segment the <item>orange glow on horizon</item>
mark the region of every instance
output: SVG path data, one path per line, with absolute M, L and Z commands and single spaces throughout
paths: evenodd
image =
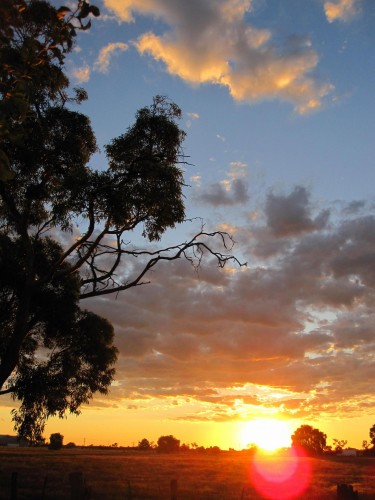
M 270 452 L 276 451 L 278 449 L 288 447 L 291 445 L 291 434 L 293 433 L 290 423 L 283 420 L 263 418 L 250 421 L 243 425 L 241 432 L 241 440 L 243 444 L 243 447 L 253 444 L 265 451 Z

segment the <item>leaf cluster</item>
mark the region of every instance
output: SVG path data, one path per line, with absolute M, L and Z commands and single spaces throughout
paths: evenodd
M 302 448 L 307 454 L 313 455 L 317 455 L 322 454 L 326 445 L 326 441 L 327 437 L 324 433 L 317 429 L 305 424 L 299 427 L 294 433 L 291 437 L 292 441 L 292 445 Z
M 24 123 L 31 114 L 40 117 L 41 110 L 51 101 L 62 104 L 70 100 L 80 102 L 87 97 L 83 89 L 77 89 L 73 98 L 69 98 L 67 92 L 69 81 L 63 70 L 63 66 L 66 54 L 72 50 L 78 29 L 89 29 L 89 23 L 83 24 L 82 20 L 90 14 L 99 15 L 99 10 L 85 1 L 80 0 L 75 11 L 67 7 L 55 8 L 48 2 L 43 0 L 2 0 L 0 5 L 0 179 L 6 180 L 15 177 L 11 167 L 11 162 L 1 144 L 5 140 L 20 144 L 30 132 L 30 125 Z

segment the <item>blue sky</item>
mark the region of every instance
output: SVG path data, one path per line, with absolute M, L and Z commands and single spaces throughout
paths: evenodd
M 176 262 L 153 273 L 150 285 L 126 292 L 123 296 L 104 298 L 85 303 L 114 322 L 120 355 L 117 370 L 117 381 L 108 398 L 96 398 L 88 410 L 66 432 L 71 436 L 108 419 L 116 430 L 125 420 L 133 438 L 114 434 L 113 439 L 121 444 L 146 437 L 156 440 L 163 432 L 204 444 L 239 445 L 232 426 L 259 418 L 280 418 L 298 424 L 311 422 L 335 438 L 347 438 L 358 447 L 375 419 L 375 337 L 374 333 L 375 273 L 374 159 L 375 155 L 375 3 L 370 0 L 105 0 L 96 3 L 103 13 L 88 32 L 79 35 L 77 45 L 67 64 L 72 84 L 85 86 L 90 99 L 80 107 L 91 118 L 100 148 L 131 126 L 136 110 L 151 103 L 153 95 L 166 95 L 183 109 L 181 125 L 187 133 L 184 149 L 189 161 L 185 171 L 187 216 L 203 216 L 208 230 L 228 229 L 237 242 L 234 252 L 249 263 L 246 269 L 231 268 L 221 272 L 207 261 L 198 275 L 184 262 Z M 200 226 L 186 224 L 167 234 L 165 241 L 179 243 Z M 106 168 L 103 153 L 92 160 L 93 168 Z M 207 434 L 207 423 L 215 424 L 215 434 Z M 107 428 L 106 439 L 113 438 Z

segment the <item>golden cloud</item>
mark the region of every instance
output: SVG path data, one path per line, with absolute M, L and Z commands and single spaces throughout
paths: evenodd
M 251 0 L 207 0 L 203 2 L 193 2 L 188 5 L 182 0 L 171 1 L 167 0 L 105 0 L 106 6 L 111 9 L 123 20 L 128 22 L 133 20 L 133 14 L 138 13 L 158 17 L 170 25 L 170 30 L 159 37 L 151 32 L 142 34 L 135 44 L 140 54 L 146 54 L 163 63 L 170 74 L 178 76 L 185 81 L 194 85 L 205 83 L 217 84 L 227 87 L 234 99 L 249 102 L 267 99 L 279 99 L 291 102 L 297 111 L 303 113 L 320 107 L 324 98 L 334 89 L 331 85 L 320 84 L 310 75 L 319 62 L 318 56 L 306 39 L 296 38 L 287 41 L 282 47 L 274 45 L 271 30 L 254 28 L 245 21 L 245 15 L 251 8 Z
M 347 21 L 349 20 L 357 14 L 359 9 L 359 0 L 339 0 L 335 2 L 329 1 L 325 2 L 324 7 L 326 16 L 329 22 L 332 22 L 336 20 Z
M 98 57 L 94 65 L 94 69 L 102 73 L 107 73 L 109 69 L 110 61 L 115 52 L 123 52 L 128 49 L 128 45 L 124 43 L 120 42 L 111 43 L 101 49 Z

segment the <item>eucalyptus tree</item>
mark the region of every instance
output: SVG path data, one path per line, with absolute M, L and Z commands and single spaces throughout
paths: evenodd
M 90 158 L 97 152 L 96 139 L 88 117 L 78 112 L 76 105 L 88 97 L 82 88 L 69 89 L 69 80 L 64 70 L 65 57 L 72 50 L 77 32 L 90 28 L 90 17 L 99 15 L 98 9 L 84 0 L 79 0 L 75 9 L 64 7 L 57 9 L 44 0 L 2 0 L 0 7 L 0 372 L 0 394 L 11 394 L 20 404 L 13 412 L 16 431 L 34 441 L 39 441 L 47 418 L 53 415 L 63 416 L 66 412 L 79 413 L 81 404 L 89 401 L 96 391 L 106 393 L 113 379 L 117 353 L 112 325 L 105 319 L 82 308 L 82 299 L 123 291 L 147 283 L 147 273 L 160 262 L 185 258 L 198 267 L 204 254 L 211 256 L 221 268 L 230 260 L 239 261 L 229 252 L 233 241 L 226 232 L 205 233 L 204 228 L 187 241 L 163 249 L 157 244 L 165 230 L 185 221 L 182 141 L 186 133 L 177 125 L 182 112 L 177 105 L 163 97 L 156 96 L 151 105 L 138 111 L 133 125 L 105 147 L 108 165 L 99 171 L 89 167 Z M 132 230 L 141 227 L 143 236 L 148 245 L 140 247 L 130 243 Z M 212 248 L 215 238 L 219 239 L 221 252 Z
M 325 433 L 307 424 L 301 426 L 291 435 L 292 445 L 302 448 L 307 454 L 314 455 L 318 455 L 323 454 L 324 450 L 326 446 L 326 441 L 327 437 Z

